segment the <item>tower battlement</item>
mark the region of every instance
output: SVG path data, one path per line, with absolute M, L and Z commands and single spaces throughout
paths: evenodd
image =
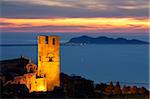
M 16 83 L 25 84 L 29 90 L 29 92 L 40 91 L 52 91 L 56 85 L 58 88 L 60 85 L 60 54 L 59 52 L 60 48 L 59 37 L 57 36 L 38 36 L 38 66 L 37 66 L 34 64 L 30 63 L 26 65 L 26 67 L 27 73 L 22 76 L 18 76 L 14 78 L 14 81 L 10 81 L 10 83 L 14 84 Z

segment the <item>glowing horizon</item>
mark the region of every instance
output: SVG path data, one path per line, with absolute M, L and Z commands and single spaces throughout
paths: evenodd
M 0 18 L 0 21 L 6 25 L 1 25 L 0 27 L 3 32 L 7 32 L 12 31 L 19 32 L 21 31 L 26 32 L 30 31 L 31 32 L 35 31 L 40 32 L 46 31 L 63 32 L 84 32 L 91 31 L 96 32 L 94 31 L 100 32 L 98 31 L 115 32 L 133 32 L 131 31 L 138 32 L 145 32 L 149 30 L 150 24 L 148 19 L 144 19 L 126 18 L 48 18 L 38 19 L 18 18 L 20 19 L 14 18 Z
M 149 5 L 147 0 L 139 0 L 141 1 L 129 0 L 122 1 L 120 0 L 114 0 L 112 3 L 112 0 L 20 0 L 2 0 L 1 10 L 0 24 L 1 24 L 0 28 L 2 32 L 74 32 L 79 33 L 83 32 L 90 33 L 103 33 L 107 32 L 112 33 L 148 33 L 149 28 L 150 26 L 149 17 Z

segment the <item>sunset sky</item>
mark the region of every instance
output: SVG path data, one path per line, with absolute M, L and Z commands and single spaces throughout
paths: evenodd
M 148 14 L 149 6 L 148 4 L 148 0 L 1 0 L 1 8 L 0 23 L 0 27 L 2 32 L 74 32 L 81 33 L 79 32 L 100 33 L 148 33 L 148 29 L 150 26 Z

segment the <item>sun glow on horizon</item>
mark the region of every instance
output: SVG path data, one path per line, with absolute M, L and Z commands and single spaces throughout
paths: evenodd
M 43 28 L 48 27 L 45 29 L 51 31 L 51 28 L 47 28 L 50 27 L 54 27 L 55 30 L 55 27 L 57 31 L 58 27 L 61 28 L 58 30 L 67 31 L 71 28 L 75 30 L 73 31 L 93 31 L 104 30 L 108 30 L 110 31 L 116 29 L 116 31 L 122 29 L 133 30 L 148 29 L 150 26 L 149 20 L 147 19 L 143 19 L 125 18 L 65 18 L 41 19 L 25 19 L 7 18 L 0 18 L 0 21 L 5 24 L 5 25 L 2 24 L 0 27 L 3 32 L 3 30 L 5 31 L 9 30 L 11 28 L 15 28 L 19 30 L 21 27 L 22 31 L 24 27 L 25 28 L 24 31 L 26 31 L 26 29 L 30 28 L 30 30 L 36 30 L 36 28 L 43 27 Z

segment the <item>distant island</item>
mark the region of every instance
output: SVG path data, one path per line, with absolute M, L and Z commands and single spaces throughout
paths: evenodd
M 112 38 L 105 36 L 104 36 L 94 37 L 96 38 L 84 35 L 83 36 L 71 38 L 68 42 L 60 43 L 61 46 L 76 46 L 80 45 L 95 44 L 149 44 L 149 42 L 139 40 L 135 39 L 118 38 Z M 37 44 L 23 44 L 17 43 L 19 44 L 0 44 L 0 46 L 37 46 Z
M 149 44 L 149 42 L 147 42 L 135 39 L 131 39 L 131 40 L 123 38 L 110 38 L 105 36 L 101 36 L 94 38 L 95 37 L 84 36 L 86 35 L 83 36 L 72 38 L 67 42 L 66 41 L 65 45 L 75 45 L 84 44 L 82 45 L 87 44 Z

